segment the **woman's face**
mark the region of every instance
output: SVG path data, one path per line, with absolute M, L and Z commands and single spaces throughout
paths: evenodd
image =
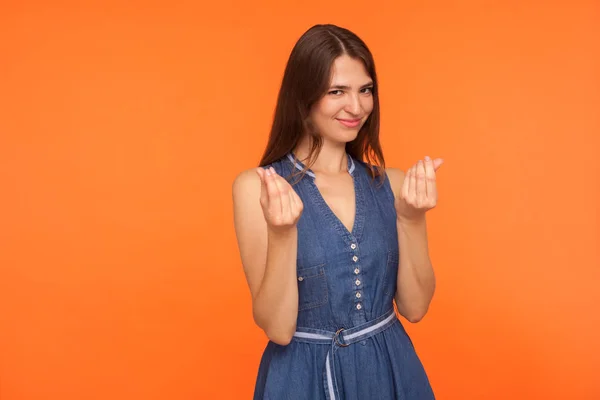
M 330 87 L 323 97 L 312 107 L 309 117 L 318 135 L 327 141 L 338 142 L 349 142 L 355 139 L 373 109 L 373 83 L 361 60 L 355 59 L 345 55 L 336 58 L 332 67 L 332 74 Z

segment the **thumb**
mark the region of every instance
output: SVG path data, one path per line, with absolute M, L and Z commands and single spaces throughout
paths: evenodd
M 437 158 L 433 160 L 433 164 L 434 170 L 436 170 L 440 168 L 444 161 L 444 160 L 440 158 Z
M 258 167 L 257 169 L 256 167 L 256 172 L 259 177 L 260 177 L 261 183 L 263 182 L 264 178 L 264 169 L 262 167 Z
M 257 168 L 256 167 L 256 172 L 260 179 L 261 183 L 261 192 L 264 192 L 266 188 L 265 175 L 266 174 L 265 170 L 261 167 Z

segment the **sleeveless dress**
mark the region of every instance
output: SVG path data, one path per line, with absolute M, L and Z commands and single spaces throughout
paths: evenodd
M 396 315 L 393 306 L 399 259 L 399 252 L 394 197 L 387 175 L 383 186 L 370 178 L 366 164 L 348 156 L 348 171 L 353 178 L 356 204 L 355 219 L 352 231 L 348 230 L 327 205 L 314 182 L 315 176 L 309 169 L 299 182 L 299 176 L 289 178 L 294 168 L 301 170 L 305 167 L 292 153 L 270 165 L 279 175 L 287 179 L 302 200 L 304 208 L 298 223 L 297 281 L 299 294 L 297 329 L 292 341 L 285 347 L 269 341 L 261 358 L 254 394 L 254 400 L 364 400 L 377 399 L 429 400 L 435 398 L 426 373 L 410 339 Z

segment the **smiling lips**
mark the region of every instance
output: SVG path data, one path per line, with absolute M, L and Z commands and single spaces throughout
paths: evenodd
M 343 125 L 349 128 L 353 128 L 359 126 L 361 119 L 338 119 L 340 118 L 336 119 Z

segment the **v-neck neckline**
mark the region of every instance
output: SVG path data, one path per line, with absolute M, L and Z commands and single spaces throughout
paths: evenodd
M 316 176 L 313 171 L 305 166 L 293 153 L 289 153 L 287 157 L 294 165 L 297 169 L 302 170 L 306 169 L 306 173 L 309 177 L 309 184 L 312 189 L 314 194 L 313 198 L 326 217 L 330 220 L 333 225 L 346 240 L 348 243 L 355 243 L 360 235 L 364 221 L 363 198 L 360 183 L 356 174 L 356 166 L 354 161 L 350 155 L 346 153 L 348 161 L 348 173 L 351 177 L 353 182 L 355 206 L 354 213 L 354 218 L 351 231 L 349 230 L 325 200 L 320 190 L 316 184 Z

